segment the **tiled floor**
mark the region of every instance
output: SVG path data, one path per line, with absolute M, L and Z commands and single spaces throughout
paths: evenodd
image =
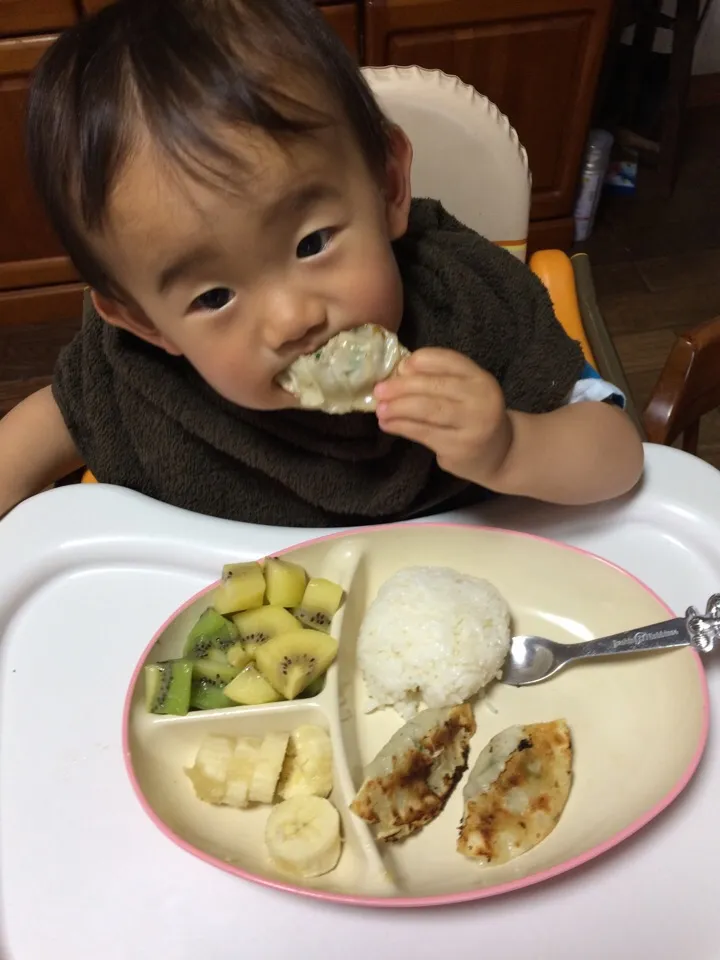
M 590 256 L 600 307 L 628 376 L 636 403 L 643 408 L 678 332 L 720 315 L 720 105 L 694 110 L 690 115 L 680 177 L 671 200 L 657 197 L 652 170 L 641 169 L 638 193 L 632 197 L 608 197 L 602 202 L 594 234 L 583 247 Z M 720 412 L 706 416 L 701 425 L 700 454 L 720 468 Z

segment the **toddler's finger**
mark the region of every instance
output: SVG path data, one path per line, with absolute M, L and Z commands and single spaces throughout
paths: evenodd
M 412 373 L 431 375 L 447 375 L 469 377 L 477 374 L 480 369 L 474 362 L 467 357 L 455 351 L 442 348 L 423 348 L 416 351 L 409 357 L 405 359 L 404 375 L 406 376 Z
M 381 382 L 375 387 L 374 396 L 378 402 L 395 400 L 401 397 L 423 397 L 432 396 L 437 398 L 442 397 L 459 400 L 467 394 L 466 379 L 454 375 L 448 376 L 420 374 L 408 372 L 402 376 Z
M 438 398 L 422 394 L 420 395 L 402 396 L 390 401 L 379 403 L 375 412 L 382 428 L 385 423 L 395 420 L 409 420 L 439 427 L 452 428 L 459 422 L 461 411 L 459 403 L 447 397 Z

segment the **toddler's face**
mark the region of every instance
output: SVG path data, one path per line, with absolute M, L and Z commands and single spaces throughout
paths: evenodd
M 235 138 L 242 163 L 241 183 L 229 191 L 199 183 L 158 156 L 149 144 L 141 145 L 127 164 L 110 199 L 108 226 L 95 246 L 133 303 L 121 305 L 96 295 L 97 308 L 109 320 L 174 353 L 183 355 L 221 396 L 247 408 L 272 410 L 296 405 L 296 401 L 275 384 L 275 377 L 300 355 L 311 352 L 339 331 L 372 322 L 396 332 L 402 315 L 402 287 L 390 243 L 405 232 L 409 205 L 410 146 L 398 131 L 384 190 L 368 172 L 363 158 L 349 134 L 335 128 L 302 138 L 283 149 L 258 130 Z

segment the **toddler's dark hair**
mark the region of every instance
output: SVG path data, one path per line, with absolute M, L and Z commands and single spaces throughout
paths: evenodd
M 353 59 L 310 0 L 120 0 L 62 34 L 37 67 L 30 90 L 27 131 L 29 168 L 56 232 L 83 279 L 101 294 L 122 299 L 122 294 L 88 242 L 89 232 L 102 228 L 110 190 L 142 129 L 168 157 L 195 177 L 224 180 L 239 161 L 219 136 L 222 127 L 248 125 L 264 130 L 278 140 L 309 133 L 342 120 L 347 123 L 373 174 L 379 176 L 388 156 L 388 125 Z

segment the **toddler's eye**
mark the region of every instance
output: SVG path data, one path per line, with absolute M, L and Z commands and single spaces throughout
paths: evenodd
M 191 305 L 191 310 L 217 311 L 226 306 L 234 299 L 235 294 L 230 288 L 218 287 L 207 291 L 196 298 Z
M 328 244 L 332 235 L 332 231 L 328 228 L 314 231 L 302 239 L 297 246 L 296 255 L 299 259 L 314 257 L 323 251 Z

